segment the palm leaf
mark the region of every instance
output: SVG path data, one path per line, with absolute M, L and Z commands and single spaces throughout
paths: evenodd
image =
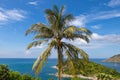
M 34 24 L 26 31 L 26 35 L 28 35 L 30 33 L 37 33 L 44 32 L 51 31 L 45 24 L 41 23 L 36 23 L 38 24 Z
M 35 62 L 32 69 L 33 70 L 35 71 L 35 75 L 36 73 L 37 75 L 42 68 L 47 59 L 51 53 L 50 52 L 52 48 L 51 46 L 47 46 L 49 47 L 44 51 L 40 57 L 38 57 L 38 58 Z
M 86 28 L 85 27 L 81 27 L 81 28 L 76 29 L 81 32 L 85 33 L 89 36 L 91 36 L 92 32 Z
M 70 52 L 72 57 L 76 59 L 78 59 L 79 56 L 77 55 L 80 54 L 80 57 L 84 59 L 84 60 L 88 60 L 88 56 L 86 52 L 79 48 L 71 44 L 70 44 L 63 42 L 62 43 L 64 48 L 68 50 Z
M 63 20 L 64 24 L 65 24 L 69 21 L 73 20 L 74 18 L 72 14 L 67 14 L 69 15 L 64 15 Z
M 40 46 L 41 43 L 49 41 L 47 40 L 38 40 L 40 41 L 35 41 L 29 44 L 27 48 L 28 49 L 32 48 L 34 46 Z
M 56 44 L 56 40 L 54 38 L 48 45 L 47 49 L 42 53 L 43 54 L 39 56 L 35 62 L 32 68 L 33 71 L 34 69 L 35 73 L 36 74 L 40 73 L 39 72 L 42 68 L 44 64 L 47 60 L 48 58 L 51 54 L 51 50 Z
M 53 37 L 53 34 L 49 34 L 45 33 L 47 34 L 38 34 L 33 38 L 36 39 L 46 39 L 47 38 L 48 39 Z
M 59 10 L 57 6 L 55 5 L 53 5 L 53 11 L 57 14 L 59 14 Z
M 63 12 L 64 12 L 65 6 L 62 6 L 60 10 L 60 14 L 59 12 L 60 16 L 62 16 Z

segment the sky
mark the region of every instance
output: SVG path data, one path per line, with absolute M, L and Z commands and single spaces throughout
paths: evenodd
M 91 30 L 93 34 L 92 35 L 90 41 L 90 43 L 86 44 L 83 40 L 79 39 L 78 39 L 74 41 L 69 41 L 65 40 L 63 41 L 69 42 L 79 47 L 87 52 L 90 58 L 108 58 L 114 55 L 119 54 L 120 54 L 120 0 L 0 0 L 0 58 L 34 58 L 38 57 L 41 53 L 47 46 L 46 44 L 42 44 L 41 46 L 32 48 L 33 49 L 27 50 L 26 49 L 27 45 L 31 42 L 33 41 L 33 36 L 32 34 L 27 36 L 25 36 L 25 31 L 33 24 L 40 22 L 47 23 L 47 22 L 44 11 L 45 9 L 52 8 L 53 5 L 57 5 L 60 8 L 63 4 L 65 7 L 65 13 L 70 13 L 74 15 L 75 19 L 70 23 L 78 27 L 85 27 L 90 30 Z M 52 51 L 53 54 L 49 57 L 52 58 L 57 58 L 57 53 L 54 51 Z

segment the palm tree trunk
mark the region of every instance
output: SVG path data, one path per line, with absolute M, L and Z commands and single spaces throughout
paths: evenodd
M 62 73 L 62 55 L 61 48 L 61 44 L 59 44 L 58 49 L 58 80 L 62 80 L 62 75 L 61 77 Z

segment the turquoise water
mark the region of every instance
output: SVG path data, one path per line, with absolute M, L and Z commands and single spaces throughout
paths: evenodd
M 32 70 L 31 69 L 33 64 L 35 60 L 36 59 L 24 59 L 10 58 L 11 59 L 7 58 L 1 58 L 0 60 L 0 64 L 7 64 L 11 70 L 18 71 L 22 74 L 24 73 L 28 73 L 34 76 L 35 76 Z M 48 80 L 48 78 L 52 78 L 56 80 L 58 79 L 54 76 L 52 75 L 48 75 L 50 74 L 53 74 L 57 72 L 57 70 L 52 68 L 51 67 L 56 65 L 57 63 L 57 59 L 48 59 L 48 63 L 47 61 L 46 63 L 42 70 L 38 76 L 43 80 Z M 120 72 L 120 64 L 111 63 L 103 62 L 101 62 L 105 59 L 90 59 L 91 61 L 96 62 L 100 64 L 102 64 L 109 67 L 113 68 Z M 63 79 L 66 80 L 70 80 L 68 79 Z

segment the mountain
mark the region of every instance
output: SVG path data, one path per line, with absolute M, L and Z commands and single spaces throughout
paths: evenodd
M 107 62 L 120 62 L 120 54 L 116 55 L 115 55 L 104 61 Z

